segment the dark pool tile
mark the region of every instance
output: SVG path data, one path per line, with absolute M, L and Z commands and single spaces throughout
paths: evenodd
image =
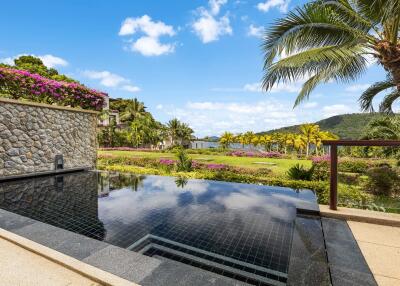
M 332 266 L 330 268 L 333 286 L 377 286 L 377 284 L 372 274 L 371 273 L 367 273 L 355 271 L 351 271 L 350 272 L 348 268 L 343 268 Z
M 163 262 L 148 276 L 138 283 L 141 285 L 146 286 L 162 286 L 166 285 L 183 286 L 246 286 L 249 284 L 232 279 L 223 277 L 217 274 L 177 262 L 168 260 L 164 258 L 161 258 Z
M 2 228 L 8 230 L 12 230 L 16 229 L 35 223 L 36 221 L 27 217 L 26 217 L 16 214 L 10 212 L 2 209 L 0 209 L 0 228 Z
M 83 261 L 89 264 L 133 282 L 139 283 L 142 279 L 151 274 L 152 271 L 160 265 L 161 261 L 153 258 L 142 255 L 138 253 L 113 246 L 109 246 L 102 249 L 83 259 Z

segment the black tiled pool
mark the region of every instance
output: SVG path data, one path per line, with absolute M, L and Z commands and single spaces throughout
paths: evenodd
M 157 258 L 174 260 L 216 273 L 257 285 L 284 285 L 287 280 L 290 254 L 297 208 L 306 206 L 315 207 L 316 201 L 314 193 L 308 190 L 297 191 L 292 189 L 201 180 L 188 180 L 157 176 L 144 176 L 129 174 L 89 172 L 82 172 L 56 176 L 40 177 L 0 183 L 0 208 L 124 248 Z

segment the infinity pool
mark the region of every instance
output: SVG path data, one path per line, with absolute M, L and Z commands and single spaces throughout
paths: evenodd
M 308 190 L 297 191 L 293 189 L 201 180 L 186 180 L 172 177 L 144 176 L 129 174 L 90 172 L 81 172 L 56 176 L 40 177 L 0 183 L 0 208 L 124 248 L 157 258 L 173 260 L 256 285 L 282 285 L 286 284 L 293 234 L 294 222 L 298 208 L 316 205 L 316 199 L 314 193 Z

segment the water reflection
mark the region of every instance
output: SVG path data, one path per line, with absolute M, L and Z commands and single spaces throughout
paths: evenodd
M 4 183 L 0 184 L 0 207 L 32 218 L 108 242 L 115 245 L 126 248 L 149 235 L 236 259 L 285 273 L 287 270 L 296 206 L 300 202 L 315 202 L 315 195 L 310 191 L 296 192 L 292 189 L 200 180 L 188 180 L 180 178 L 113 173 L 84 172 L 54 177 L 47 177 Z
M 34 178 L 0 183 L 0 208 L 47 223 L 97 239 L 103 239 L 106 235 L 106 230 L 103 224 L 99 219 L 98 208 L 98 197 L 97 190 L 98 174 L 93 172 L 83 172 L 71 174 Z

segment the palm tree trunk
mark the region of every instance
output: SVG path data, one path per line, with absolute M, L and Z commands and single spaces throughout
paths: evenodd
M 387 72 L 388 71 L 392 75 L 394 83 L 396 84 L 398 92 L 400 89 L 400 44 L 395 45 L 385 40 L 380 42 L 376 45 L 376 49 L 379 54 L 379 60 Z
M 311 143 L 307 142 L 306 149 L 306 156 L 308 157 L 309 156 L 309 152 L 310 144 Z

